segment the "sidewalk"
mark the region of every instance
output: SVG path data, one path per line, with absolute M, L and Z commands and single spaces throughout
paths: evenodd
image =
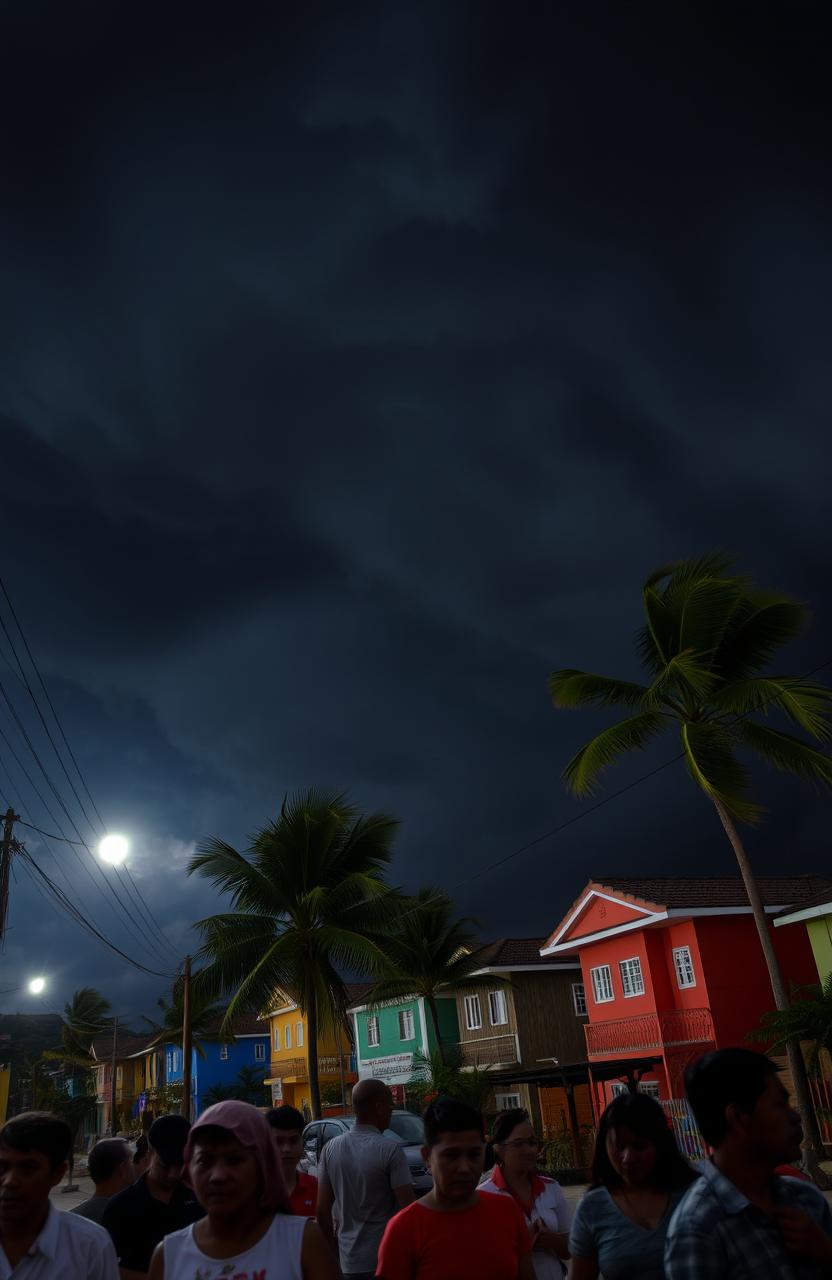
M 94 1193 L 94 1186 L 91 1179 L 86 1175 L 76 1174 L 73 1181 L 78 1187 L 78 1191 L 64 1192 L 63 1189 L 66 1179 L 50 1192 L 50 1199 L 58 1210 L 69 1210 L 91 1197 Z

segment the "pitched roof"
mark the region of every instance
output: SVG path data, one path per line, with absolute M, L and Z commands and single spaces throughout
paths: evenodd
M 539 937 L 530 938 L 503 938 L 484 946 L 481 953 L 482 967 L 492 969 L 497 968 L 510 969 L 532 965 L 551 966 L 553 962 L 553 957 L 540 955 L 540 948 L 544 946 L 548 939 Z M 560 957 L 561 961 L 569 957 Z
M 804 910 L 829 905 L 832 909 L 832 885 L 820 890 L 808 899 L 792 904 L 779 913 L 779 916 L 787 915 L 797 910 Z
M 361 1003 L 368 992 L 369 992 L 376 983 L 366 981 L 345 984 L 346 993 L 347 995 L 348 1007 Z
M 128 1057 L 141 1052 L 150 1046 L 154 1039 L 153 1033 L 149 1033 L 141 1036 L 127 1035 L 117 1035 L 116 1042 L 116 1057 L 120 1059 Z M 92 1051 L 95 1058 L 100 1061 L 108 1061 L 112 1058 L 113 1044 L 113 1039 L 111 1035 L 97 1038 L 92 1043 Z
M 620 896 L 633 898 L 665 908 L 683 908 L 748 906 L 748 897 L 743 881 L 739 876 L 725 877 L 607 877 L 599 876 L 590 881 L 580 896 L 579 902 L 588 889 L 597 888 Z M 756 880 L 764 906 L 785 906 L 805 905 L 819 894 L 829 895 L 832 891 L 832 879 L 818 875 L 757 877 Z

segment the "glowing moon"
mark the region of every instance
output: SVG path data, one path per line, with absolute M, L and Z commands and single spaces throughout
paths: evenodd
M 102 860 L 113 865 L 120 865 L 126 857 L 128 852 L 128 842 L 124 836 L 112 834 L 103 838 L 98 846 L 99 854 Z
M 29 992 L 35 995 L 39 995 L 44 991 L 46 983 L 44 977 L 36 977 L 31 979 L 28 985 Z

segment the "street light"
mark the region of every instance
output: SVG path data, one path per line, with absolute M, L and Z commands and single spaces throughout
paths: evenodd
M 100 842 L 98 848 L 99 854 L 103 861 L 113 865 L 120 865 L 126 858 L 129 847 L 127 839 L 123 835 L 111 834 L 104 837 Z
M 39 976 L 31 979 L 28 984 L 28 989 L 31 994 L 36 995 L 42 994 L 46 985 L 46 981 L 44 977 Z

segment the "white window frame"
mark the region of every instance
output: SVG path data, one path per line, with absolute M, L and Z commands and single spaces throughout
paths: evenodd
M 289 1051 L 293 1046 L 292 1039 L 292 1025 L 288 1022 L 284 1028 L 284 1048 Z
M 221 1044 L 219 1050 L 219 1057 L 221 1061 L 228 1061 L 228 1044 Z
M 410 1041 L 415 1039 L 415 1022 L 412 1009 L 403 1009 L 398 1011 L 399 1037 L 400 1041 Z
M 379 1018 L 376 1014 L 367 1017 L 366 1031 L 367 1029 L 367 1042 L 369 1047 L 379 1047 L 380 1043 L 380 1027 Z
M 520 1109 L 522 1105 L 520 1093 L 514 1092 L 499 1092 L 495 1094 L 495 1106 L 498 1111 L 505 1111 L 509 1110 Z
M 685 945 L 672 948 L 672 954 L 678 989 L 694 988 L 697 984 L 695 970 L 693 964 L 690 946 Z
M 298 1022 L 296 1025 L 296 1047 L 301 1049 L 304 1045 L 304 1026 L 303 1022 Z
M 623 994 L 624 998 L 635 998 L 645 994 L 645 988 L 644 977 L 639 956 L 632 956 L 619 961 L 619 971 Z M 633 980 L 636 974 L 641 988 L 636 987 Z
M 488 992 L 490 1026 L 500 1026 L 508 1024 L 508 1020 L 507 1003 L 505 993 L 502 989 L 499 989 Z M 497 1010 L 497 1016 L 495 1016 L 495 1003 Z
M 281 1049 L 281 1040 L 280 1027 L 275 1025 L 273 1033 L 274 1047 L 274 1052 L 279 1052 Z
M 652 1098 L 657 1101 L 660 1101 L 660 1087 L 658 1081 L 641 1081 L 638 1086 L 638 1091 Z
M 265 1062 L 265 1045 L 258 1041 L 255 1045 L 255 1062 Z
M 466 1025 L 467 1030 L 476 1030 L 482 1028 L 482 1013 L 479 995 L 465 995 L 464 1002 Z
M 587 1016 L 587 1008 L 585 983 L 572 983 L 572 1003 L 575 1016 Z
M 590 969 L 590 974 L 593 990 L 593 996 L 595 1004 L 601 1004 L 614 1001 L 615 997 L 612 980 L 612 973 L 610 965 L 604 964 Z

